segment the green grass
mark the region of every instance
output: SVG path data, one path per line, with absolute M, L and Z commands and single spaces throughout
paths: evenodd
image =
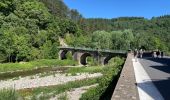
M 58 85 L 45 87 L 41 87 L 32 89 L 29 89 L 19 90 L 19 93 L 24 97 L 28 96 L 32 96 L 34 97 L 38 95 L 39 94 L 43 93 L 43 96 L 41 98 L 48 100 L 49 98 L 56 95 L 64 92 L 67 91 L 71 90 L 73 88 L 78 88 L 84 86 L 92 85 L 93 84 L 98 83 L 99 79 L 100 78 L 93 78 L 91 79 L 86 79 L 80 80 L 69 82 L 65 84 Z M 49 93 L 53 93 L 52 95 L 48 95 Z
M 19 96 L 14 89 L 4 89 L 0 90 L 0 100 L 18 100 Z
M 69 100 L 66 92 L 65 93 L 60 96 L 59 96 L 58 100 Z
M 70 60 L 66 60 L 50 59 L 40 59 L 42 60 L 30 61 L 32 62 L 18 63 L 8 63 L 0 64 L 0 72 L 16 71 L 19 70 L 29 70 L 37 68 L 46 67 L 54 67 L 59 66 L 76 65 L 77 63 L 76 61 Z
M 27 76 L 36 75 L 36 74 L 41 77 L 43 77 L 51 75 L 55 75 L 57 73 L 68 73 L 65 75 L 77 75 L 77 73 L 94 73 L 101 72 L 104 67 L 98 66 L 95 66 L 91 67 L 43 67 L 36 69 L 29 70 L 29 69 L 21 71 L 17 72 L 19 71 L 14 72 L 10 73 L 12 72 L 6 73 L 1 73 L 0 76 L 0 80 L 12 79 L 12 78 L 16 79 L 14 78 L 18 79 L 18 77 L 23 77 Z M 61 72 L 58 72 L 59 71 Z
M 77 67 L 73 68 L 75 67 L 69 68 L 70 69 L 66 70 L 66 73 L 76 74 L 77 73 L 87 73 L 85 72 L 90 73 L 94 73 L 101 72 L 104 67 L 98 66 L 93 66 L 91 67 Z

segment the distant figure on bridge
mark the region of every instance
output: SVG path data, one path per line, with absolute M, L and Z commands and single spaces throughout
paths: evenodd
M 136 62 L 137 62 L 138 50 L 136 48 L 134 51 L 134 57 Z
M 159 49 L 156 53 L 157 57 L 158 59 L 160 55 L 160 50 Z
M 163 50 L 162 52 L 161 50 L 161 58 L 163 58 L 164 54 Z
M 139 52 L 140 58 L 142 58 L 143 54 L 143 50 L 141 48 Z
M 156 51 L 152 51 L 152 57 L 155 58 L 156 58 Z

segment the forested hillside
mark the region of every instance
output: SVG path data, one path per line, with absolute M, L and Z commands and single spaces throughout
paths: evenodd
M 125 17 L 109 19 L 96 18 L 90 19 L 83 18 L 83 16 L 76 10 L 70 9 L 66 6 L 62 0 L 1 0 L 0 3 L 0 61 L 9 61 L 7 62 L 16 61 L 28 61 L 38 59 L 43 59 L 58 58 L 57 46 L 59 46 L 58 36 L 63 37 L 67 43 L 71 46 L 88 47 L 94 48 L 113 49 L 125 49 L 123 50 L 138 48 L 143 48 L 151 50 L 159 49 L 167 52 L 170 51 L 170 16 L 155 17 L 149 20 L 141 17 Z
M 147 19 L 140 17 L 124 17 L 109 19 L 96 18 L 90 19 L 84 19 L 82 23 L 80 25 L 81 29 L 84 30 L 85 34 L 92 35 L 90 34 L 95 33 L 95 31 L 107 32 L 112 33 L 116 31 L 117 31 L 115 36 L 112 36 L 115 38 L 120 36 L 119 33 L 120 31 L 131 30 L 131 32 L 134 38 L 133 39 L 131 45 L 130 43 L 132 49 L 137 48 L 143 47 L 147 49 L 153 50 L 154 49 L 159 49 L 163 50 L 168 51 L 170 50 L 170 44 L 169 46 L 170 40 L 170 17 L 169 15 L 165 15 L 165 16 L 158 17 L 154 17 L 151 19 Z M 113 41 L 115 41 L 114 38 L 111 42 L 113 43 L 112 48 L 115 48 L 115 47 L 116 45 L 120 44 L 124 45 L 124 43 L 125 41 L 121 43 L 119 42 L 118 44 L 115 44 Z M 121 46 L 117 47 L 116 48 L 124 49 L 126 49 L 128 48 L 124 46 L 120 47 Z M 116 40 L 116 41 L 120 41 L 121 39 Z M 124 40 L 122 37 L 119 38 L 121 38 Z M 122 34 L 125 35 L 127 34 Z M 127 41 L 127 38 L 126 39 Z
M 57 46 L 59 46 L 58 40 L 58 36 L 62 36 L 66 33 L 69 33 L 76 34 L 79 30 L 77 25 L 72 21 L 68 19 L 62 18 L 62 19 L 57 16 L 52 15 L 49 10 L 43 3 L 38 1 L 39 0 L 1 0 L 0 3 L 0 59 L 4 61 L 5 60 L 10 62 L 13 61 L 28 61 L 36 59 L 55 58 L 59 57 L 58 56 L 57 50 Z

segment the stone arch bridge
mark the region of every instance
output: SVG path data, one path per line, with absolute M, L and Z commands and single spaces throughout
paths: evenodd
M 127 53 L 126 51 L 118 50 L 106 50 L 96 49 L 86 48 L 70 47 L 59 47 L 59 59 L 63 60 L 66 59 L 67 59 L 67 55 L 65 55 L 69 52 L 71 52 L 72 56 L 73 59 L 77 61 L 78 61 L 79 64 L 86 65 L 87 63 L 87 57 L 91 56 L 94 60 L 95 61 L 96 61 L 100 64 L 104 65 L 107 64 L 110 59 L 117 56 L 124 57 L 126 57 Z

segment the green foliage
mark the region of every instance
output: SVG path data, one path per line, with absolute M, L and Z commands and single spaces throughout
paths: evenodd
M 170 19 L 169 15 L 165 15 L 165 16 L 158 17 L 154 17 L 150 20 L 146 19 L 142 17 L 124 17 L 109 19 L 94 18 L 86 19 L 82 19 L 80 25 L 81 28 L 86 34 L 91 35 L 91 33 L 95 32 L 99 30 L 101 31 L 104 30 L 108 32 L 112 32 L 116 34 L 112 37 L 113 48 L 111 49 L 127 49 L 131 48 L 131 49 L 144 47 L 147 50 L 159 49 L 165 51 L 170 52 L 170 45 L 168 44 L 170 41 L 170 33 L 169 35 L 170 29 Z M 122 34 L 126 34 L 125 33 L 130 36 L 126 37 L 130 40 L 127 41 L 125 36 L 121 36 Z M 97 41 L 99 42 L 95 44 L 99 44 L 101 42 Z M 129 30 L 125 31 L 127 30 L 125 29 L 131 29 Z M 133 33 L 133 37 L 132 35 Z
M 94 73 L 101 72 L 102 71 L 104 67 L 98 66 L 91 66 L 89 67 L 80 67 L 70 68 L 65 72 L 68 73 L 74 74 L 79 73 L 86 73 L 84 72 L 90 73 Z
M 67 18 L 68 16 L 69 9 L 64 3 L 62 0 L 38 0 L 42 2 L 43 2 L 48 9 L 49 9 L 50 13 L 51 13 L 56 16 L 62 18 Z
M 60 44 L 58 42 L 54 42 L 56 43 L 53 43 L 51 48 L 50 55 L 52 59 L 57 59 L 58 57 L 58 52 L 59 50 L 57 46 Z
M 65 93 L 61 95 L 58 99 L 59 100 L 69 100 L 67 96 L 67 95 L 66 91 Z
M 109 49 L 112 44 L 111 39 L 111 34 L 109 32 L 103 31 L 97 31 L 93 33 L 92 38 L 92 42 L 94 46 L 95 47 L 101 49 Z
M 4 54 L 5 53 L 0 52 L 0 62 L 2 62 L 6 60 L 6 58 Z
M 97 83 L 98 78 L 97 80 L 97 78 L 92 78 L 94 79 L 88 79 L 78 80 L 66 83 L 67 84 L 56 85 L 56 86 L 40 87 L 32 89 L 22 90 L 19 91 L 20 94 L 25 97 L 26 96 L 34 96 L 34 97 L 39 94 L 42 93 L 43 93 L 43 96 L 40 97 L 43 98 L 47 100 L 48 99 L 52 96 L 56 96 L 56 95 L 64 92 L 67 91 L 71 90 L 73 88 L 79 88 L 79 87 L 91 85 Z M 54 94 L 49 95 L 47 94 L 52 93 Z
M 52 15 L 53 13 L 53 15 L 63 19 L 71 19 L 76 22 L 78 22 L 81 18 L 82 20 L 82 15 L 75 9 L 69 9 L 66 5 L 62 0 L 38 0 L 44 3 L 45 5 L 49 10 Z
M 122 31 L 114 31 L 110 32 L 102 31 L 96 31 L 92 34 L 92 38 L 91 43 L 93 46 L 93 47 L 103 49 L 112 49 L 121 50 L 125 49 L 123 50 L 128 50 L 132 44 L 134 40 L 134 36 L 132 30 L 126 30 Z
M 169 15 L 158 17 L 154 17 L 150 20 L 140 17 L 125 17 L 110 19 L 103 19 L 99 18 L 87 19 L 83 18 L 79 12 L 74 9 L 70 9 L 66 6 L 62 0 L 1 0 L 0 2 L 0 57 L 1 61 L 11 62 L 22 61 L 29 61 L 39 59 L 46 59 L 57 58 L 57 55 L 59 43 L 58 38 L 60 36 L 65 37 L 66 41 L 70 46 L 81 47 L 86 47 L 108 49 L 121 49 L 125 50 L 144 47 L 145 49 L 150 50 L 159 49 L 166 52 L 170 52 L 170 45 L 168 44 L 170 41 L 170 19 Z
M 76 25 L 73 21 L 66 19 L 62 19 L 59 23 L 60 28 L 62 33 L 61 32 L 60 36 L 64 37 L 64 34 L 68 33 L 78 35 L 78 29 L 79 31 L 77 24 Z
M 76 65 L 77 63 L 77 62 L 70 60 L 66 60 L 50 59 L 40 59 L 42 60 L 37 60 L 29 62 L 17 63 L 10 63 L 0 64 L 0 72 L 16 71 L 19 70 L 30 70 L 36 68 L 43 67 L 48 67 L 46 66 L 51 67 L 55 66 L 53 67 L 61 66 Z
M 115 80 L 118 75 L 119 71 L 120 73 L 121 67 L 124 61 L 122 61 L 124 60 L 117 57 L 113 59 L 115 60 L 114 61 L 115 63 L 111 65 L 109 65 L 105 67 L 104 68 L 102 72 L 103 76 L 97 81 L 99 81 L 99 85 L 97 87 L 89 89 L 86 93 L 84 93 L 80 99 L 81 100 L 99 100 L 102 95 L 106 90 L 106 89 L 113 80 Z M 105 99 L 107 98 L 106 96 Z
M 66 43 L 71 46 L 76 47 L 92 47 L 91 38 L 90 36 L 82 35 L 76 35 L 76 36 L 72 34 L 66 34 L 65 37 Z
M 113 46 L 112 48 L 114 49 L 118 49 L 123 50 L 123 49 L 127 50 L 131 48 L 131 46 L 134 41 L 134 36 L 132 30 L 125 30 L 123 31 L 115 31 L 111 32 L 112 36 L 112 40 Z
M 15 6 L 14 0 L 1 0 L 0 5 L 0 12 L 1 12 L 5 15 L 7 15 L 14 10 Z
M 52 45 L 51 41 L 48 41 L 45 43 L 40 47 L 41 53 L 40 52 L 41 57 L 45 59 L 52 58 L 51 56 L 50 58 L 50 54 Z
M 4 89 L 0 90 L 0 100 L 18 100 L 19 98 L 19 96 L 17 92 L 13 89 Z
M 67 52 L 66 57 L 68 58 L 66 59 L 73 60 L 72 57 L 72 52 Z
M 95 59 L 89 56 L 86 58 L 87 60 L 88 65 L 93 66 L 97 65 L 96 64 Z
M 57 17 L 50 14 L 49 9 L 43 4 L 45 3 L 40 2 L 37 0 L 3 0 L 1 1 L 0 2 L 0 51 L 0 55 L 3 59 L 2 60 L 7 62 L 28 61 L 39 59 L 45 59 L 58 58 L 57 54 L 58 50 L 57 48 L 59 45 L 58 39 L 59 35 L 63 36 L 67 33 L 74 34 L 74 35 L 79 33 L 79 29 L 76 23 L 68 19 L 61 19 Z M 54 6 L 60 5 L 62 7 L 64 7 L 65 6 L 63 2 L 64 1 L 56 1 L 57 5 Z M 63 11 L 65 12 L 60 12 L 67 14 L 66 10 Z M 60 14 L 63 16 L 65 15 Z

